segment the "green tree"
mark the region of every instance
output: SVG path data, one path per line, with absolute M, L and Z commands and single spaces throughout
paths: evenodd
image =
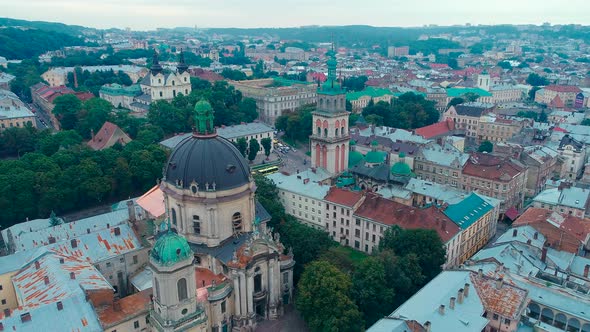
M 82 103 L 75 95 L 71 94 L 67 94 L 55 98 L 54 102 L 55 106 L 53 112 L 58 119 L 63 130 L 68 130 L 73 129 L 77 126 L 78 122 L 78 114 L 82 108 Z
M 91 132 L 97 133 L 103 125 L 108 119 L 112 109 L 112 105 L 106 100 L 98 98 L 92 98 L 83 103 L 82 108 L 77 115 L 78 119 L 77 123 L 76 130 L 81 136 L 88 139 L 91 135 Z
M 478 149 L 479 152 L 484 152 L 491 153 L 493 149 L 493 143 L 487 140 L 484 140 L 480 145 Z
M 362 331 L 364 326 L 362 316 L 357 307 L 350 297 L 352 283 L 350 277 L 341 272 L 337 268 L 325 261 L 318 261 L 310 264 L 306 267 L 304 272 L 298 285 L 298 295 L 296 301 L 296 306 L 312 331 Z
M 480 96 L 479 94 L 471 92 L 467 92 L 469 93 L 465 93 L 462 97 L 466 102 L 473 102 L 477 100 Z
M 580 124 L 580 125 L 585 126 L 590 126 L 590 119 L 584 119 Z
M 411 254 L 416 255 L 423 274 L 429 281 L 441 271 L 441 266 L 445 263 L 446 255 L 444 244 L 436 232 L 436 231 L 428 229 L 405 229 L 395 226 L 386 230 L 382 239 L 379 244 L 379 249 L 384 250 L 388 249 L 391 250 L 401 257 Z
M 527 85 L 528 84 L 534 86 L 544 86 L 549 84 L 548 80 L 546 78 L 539 75 L 535 73 L 530 73 L 526 80 Z
M 248 154 L 248 158 L 250 162 L 253 162 L 257 155 L 260 150 L 260 144 L 257 139 L 253 138 L 252 138 L 249 143 Z
M 533 86 L 529 92 L 528 93 L 529 100 L 534 101 L 535 97 L 537 91 L 541 89 L 541 88 L 537 86 Z
M 50 226 L 57 226 L 63 223 L 61 219 L 57 217 L 54 211 L 51 211 L 50 220 Z
M 352 279 L 353 284 L 352 291 L 352 297 L 362 312 L 367 325 L 370 326 L 384 316 L 388 315 L 392 310 L 394 298 L 394 291 L 388 283 L 386 279 L 385 268 L 383 261 L 376 257 L 369 257 L 361 262 L 359 266 L 354 273 Z
M 267 158 L 267 161 L 270 155 L 272 146 L 272 142 L 271 138 L 267 137 L 268 138 L 264 138 L 261 140 L 261 144 L 264 150 L 264 153 Z
M 546 110 L 542 110 L 538 117 L 538 121 L 540 122 L 547 123 L 548 121 L 548 117 L 546 112 L 544 111 Z
M 503 69 L 508 70 L 512 70 L 512 65 L 507 61 L 501 61 L 496 64 L 499 66 Z
M 447 108 L 461 104 L 465 102 L 465 100 L 463 98 L 459 97 L 455 97 L 450 100 L 448 105 Z
M 248 148 L 248 141 L 243 137 L 241 137 L 237 139 L 236 146 L 242 155 L 242 156 L 246 157 L 246 152 Z

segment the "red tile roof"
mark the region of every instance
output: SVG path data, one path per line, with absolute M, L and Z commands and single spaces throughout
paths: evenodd
M 427 139 L 447 134 L 455 129 L 455 125 L 453 120 L 449 118 L 445 121 L 440 122 L 416 129 L 415 133 Z
M 558 92 L 573 93 L 578 93 L 582 91 L 579 87 L 575 86 L 561 85 L 550 85 L 545 87 L 546 91 L 547 90 Z
M 434 229 L 444 242 L 446 242 L 453 238 L 461 229 L 454 223 L 442 212 L 437 208 L 433 206 L 423 209 L 405 205 L 382 197 L 374 194 L 367 194 L 367 197 L 355 212 L 356 216 L 365 218 L 390 226 L 397 225 L 405 229 Z
M 107 121 L 103 125 L 96 135 L 94 135 L 92 139 L 87 143 L 92 149 L 97 150 L 101 150 L 108 147 L 107 145 L 113 136 L 117 131 L 124 134 L 130 141 L 130 139 L 117 125 Z M 123 143 L 128 143 L 126 142 L 120 142 Z M 125 139 L 122 140 L 125 141 Z
M 515 176 L 522 172 L 523 168 L 508 159 L 503 158 L 484 153 L 475 153 L 470 157 L 463 170 L 463 174 L 476 177 L 497 181 L 509 182 Z
M 513 227 L 527 225 L 529 225 L 544 235 L 552 248 L 573 253 L 578 253 L 581 243 L 587 244 L 590 234 L 590 220 L 569 215 L 561 214 L 557 212 L 541 208 L 535 208 L 531 207 L 524 212 L 519 218 L 514 221 Z
M 143 312 L 147 312 L 149 309 L 152 292 L 152 287 L 145 290 L 123 298 L 117 301 L 116 304 L 103 307 L 96 308 L 97 315 L 102 326 L 105 328 L 114 326 L 130 318 Z
M 519 319 L 525 308 L 526 308 L 528 291 L 504 282 L 502 283 L 500 288 L 498 288 L 497 281 L 487 276 L 480 277 L 475 273 L 471 273 L 470 278 L 477 294 L 478 294 L 486 311 L 515 320 Z
M 325 198 L 326 201 L 346 206 L 352 207 L 356 204 L 362 199 L 363 195 L 361 192 L 352 191 L 338 188 L 333 186 L 328 193 Z

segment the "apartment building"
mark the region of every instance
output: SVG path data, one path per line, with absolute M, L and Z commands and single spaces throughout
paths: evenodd
M 267 79 L 263 79 L 244 81 L 230 81 L 229 83 L 237 90 L 241 92 L 244 97 L 253 98 L 256 102 L 260 120 L 274 127 L 276 119 L 286 112 L 293 111 L 299 107 L 309 104 L 313 104 L 317 102 L 316 85 L 303 82 L 293 81 L 277 78 L 271 78 Z
M 546 181 L 552 178 L 555 174 L 559 172 L 557 160 L 558 152 L 548 147 L 536 145 L 537 146 L 526 146 L 520 156 L 520 161 L 528 168 L 526 188 L 526 195 L 530 197 L 537 195 L 543 188 Z
M 459 151 L 453 145 L 446 143 L 442 146 L 435 143 L 431 142 L 419 150 L 414 158 L 414 172 L 421 178 L 427 181 L 443 184 L 447 184 L 453 187 L 459 187 L 462 170 L 468 159 L 469 155 Z
M 489 141 L 493 143 L 505 143 L 516 134 L 520 132 L 524 126 L 531 123 L 533 121 L 525 120 L 513 120 L 498 116 L 490 112 L 489 114 L 481 116 L 479 120 L 479 124 L 477 130 L 477 142 L 481 143 L 483 141 Z
M 576 95 L 582 91 L 579 87 L 575 86 L 565 85 L 549 85 L 540 90 L 535 93 L 535 102 L 544 104 L 549 105 L 553 100 L 557 98 L 562 101 L 565 106 L 572 107 L 574 106 Z
M 476 191 L 484 195 L 501 200 L 500 212 L 505 213 L 508 209 L 513 207 L 517 209 L 523 208 L 526 184 L 527 170 L 525 166 L 519 162 L 513 159 L 497 157 L 486 153 L 474 153 L 468 160 L 463 168 L 461 186 L 464 191 Z
M 542 191 L 536 196 L 533 198 L 532 207 L 543 208 L 580 218 L 584 218 L 588 209 L 590 197 L 590 190 L 582 188 L 574 187 L 569 183 L 563 182 L 556 188 L 548 188 Z
M 36 128 L 36 121 L 35 114 L 19 99 L 17 95 L 8 90 L 0 89 L 0 131 L 10 128 L 17 127 L 15 128 L 30 126 Z
M 586 162 L 586 150 L 583 143 L 577 140 L 568 134 L 565 134 L 560 141 L 557 150 L 563 161 L 560 176 L 562 179 L 575 180 L 582 175 L 583 167 Z
M 465 130 L 466 137 L 476 140 L 479 127 L 479 122 L 481 117 L 493 111 L 494 107 L 493 104 L 475 103 L 465 103 L 460 105 L 451 106 L 448 110 L 443 113 L 443 120 L 452 119 L 455 123 L 455 128 L 458 129 Z
M 303 223 L 314 228 L 327 231 L 329 226 L 324 222 L 326 211 L 326 204 L 324 198 L 330 190 L 330 186 L 322 183 L 322 176 L 316 172 L 309 170 L 296 174 L 288 175 L 281 173 L 268 174 L 267 178 L 273 181 L 278 190 L 278 198 L 285 208 L 285 212 L 293 216 Z

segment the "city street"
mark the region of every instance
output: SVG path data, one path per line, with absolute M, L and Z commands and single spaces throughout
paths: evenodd
M 42 129 L 51 128 L 49 129 L 54 129 L 47 113 L 44 112 L 41 108 L 36 106 L 35 104 L 31 103 L 32 104 L 28 104 L 29 108 L 35 113 L 36 117 L 36 122 L 37 128 Z
M 283 161 L 283 165 L 280 170 L 292 174 L 296 173 L 298 170 L 302 171 L 311 167 L 310 162 L 310 157 L 306 155 L 304 149 L 297 149 L 295 151 L 291 150 L 285 153 L 282 153 L 277 150 L 274 152 L 280 155 Z M 306 160 L 307 164 L 304 164 L 304 160 Z

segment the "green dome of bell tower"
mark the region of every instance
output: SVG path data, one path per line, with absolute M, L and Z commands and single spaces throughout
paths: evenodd
M 170 266 L 188 259 L 192 259 L 193 253 L 186 239 L 170 229 L 168 231 L 160 236 L 155 243 L 151 251 L 150 256 L 153 260 L 153 261 L 162 266 Z

